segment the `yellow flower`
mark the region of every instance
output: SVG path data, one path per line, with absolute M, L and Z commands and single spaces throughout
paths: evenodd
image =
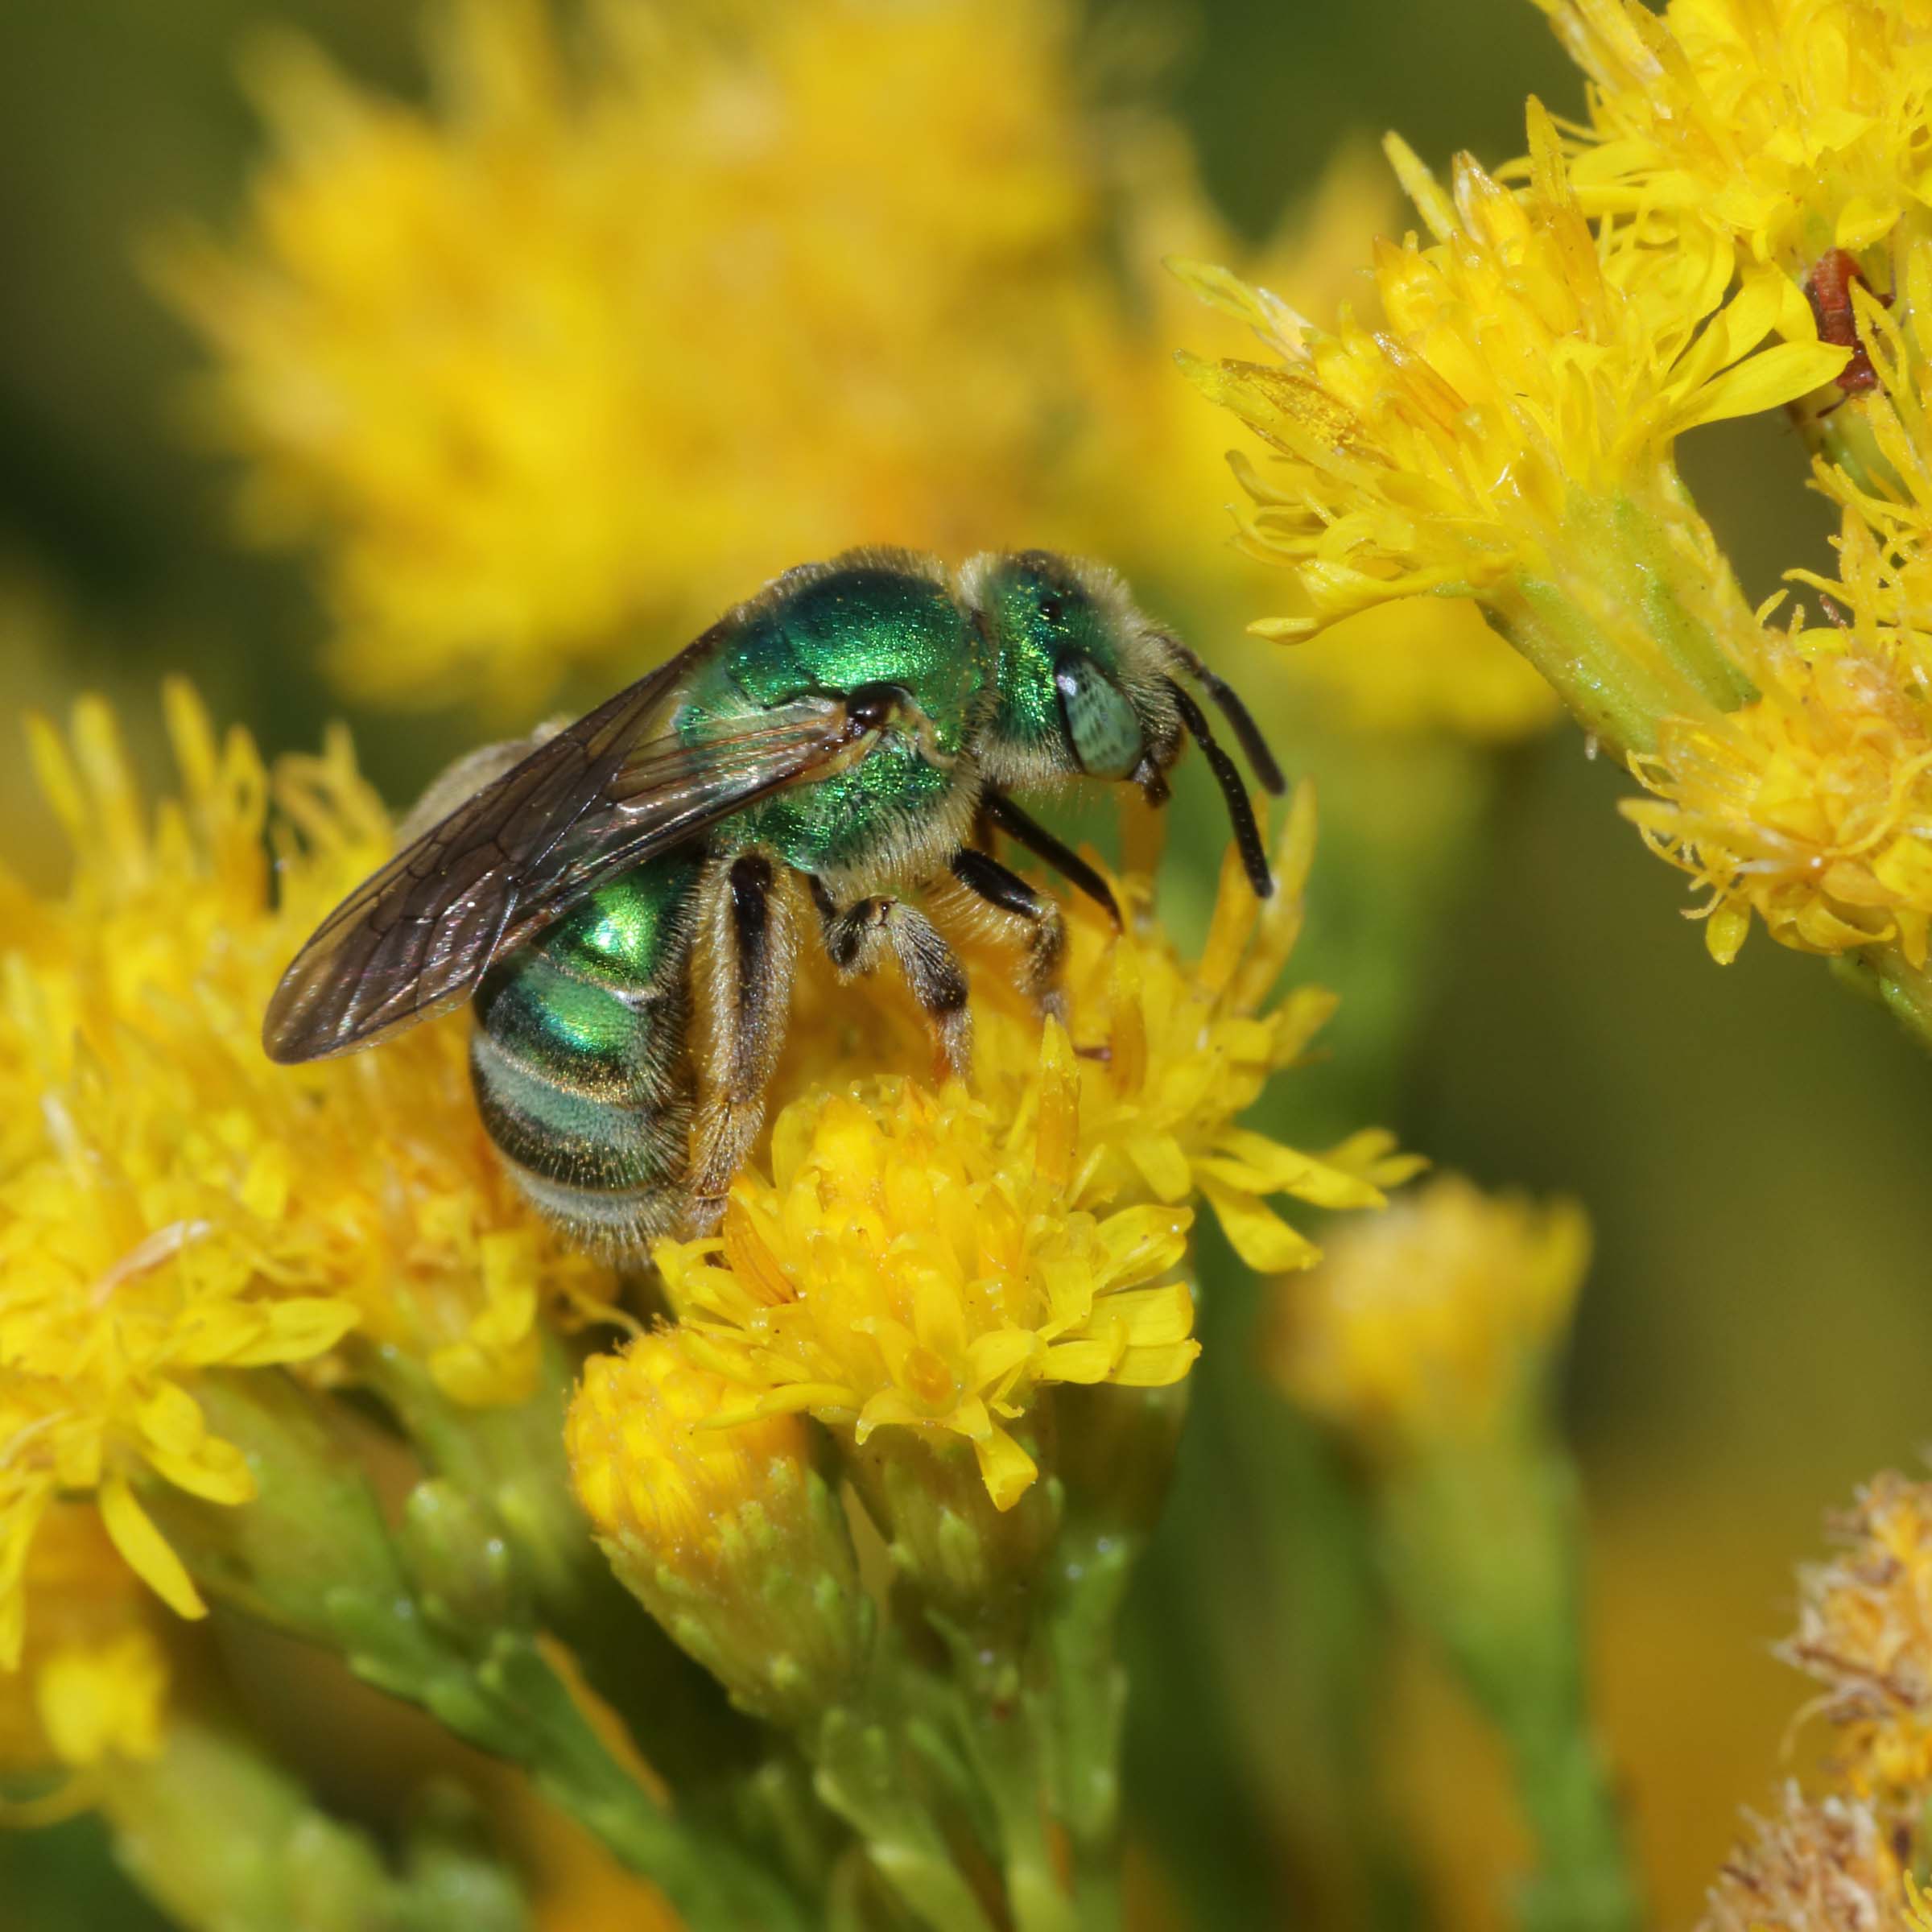
M 637 625 L 688 635 L 777 570 L 862 540 L 906 542 L 958 556 L 987 543 L 1063 541 L 1080 480 L 1109 474 L 1092 444 L 1094 379 L 1133 317 L 1111 262 L 1105 141 L 1079 101 L 1074 10 L 1058 0 L 950 0 L 914 7 L 843 0 L 716 10 L 683 0 L 592 9 L 581 62 L 568 61 L 539 0 L 469 0 L 450 9 L 431 50 L 438 109 L 423 112 L 361 92 L 306 47 L 281 46 L 257 70 L 278 153 L 257 184 L 248 237 L 233 249 L 200 241 L 168 250 L 163 278 L 220 358 L 205 398 L 213 431 L 254 465 L 242 507 L 255 534 L 325 543 L 341 677 L 361 694 L 394 700 L 488 694 L 512 706 L 547 688 L 573 662 L 630 658 Z
M 1764 618 L 1738 637 L 1739 661 L 1757 697 L 1731 712 L 1666 720 L 1653 752 L 1633 756 L 1632 770 L 1654 797 L 1624 806 L 1652 848 L 1691 875 L 1711 896 L 1699 909 L 1712 956 L 1728 963 L 1744 940 L 1754 911 L 1779 943 L 1818 954 L 1892 947 L 1914 972 L 1925 967 L 1932 908 L 1932 707 L 1926 700 L 1927 619 L 1932 617 L 1932 455 L 1919 374 L 1926 315 L 1918 309 L 1903 323 L 1869 300 L 1860 304 L 1879 389 L 1864 399 L 1864 420 L 1892 481 L 1868 488 L 1838 465 L 1819 462 L 1817 481 L 1843 510 L 1835 579 L 1799 571 L 1793 577 L 1818 592 L 1835 622 L 1774 628 Z M 1905 253 L 1913 286 L 1932 282 L 1932 246 L 1918 241 Z
M 1080 1100 L 1067 1036 L 1051 1022 L 1039 1051 L 1035 1119 L 1016 1129 L 955 1087 L 937 1097 L 904 1080 L 805 1098 L 788 1106 L 774 1129 L 771 1182 L 742 1178 L 734 1188 L 720 1239 L 660 1247 L 656 1257 L 696 1359 L 740 1388 L 720 1420 L 807 1410 L 863 1443 L 881 1426 L 970 1442 L 993 1501 L 1003 1510 L 1016 1502 L 1038 1472 L 1005 1425 L 1028 1412 L 1042 1387 L 1063 1382 L 1164 1385 L 1183 1377 L 1196 1354 L 1191 1291 L 1174 1274 L 1183 1258 L 1191 1210 L 1145 1204 L 1102 1216 L 1073 1206 L 1071 1158 Z
M 1317 825 L 1314 788 L 1298 787 L 1272 857 L 1277 890 L 1265 903 L 1257 902 L 1235 852 L 1225 853 L 1200 958 L 1184 958 L 1161 925 L 1154 902 L 1152 869 L 1162 827 L 1154 815 L 1129 807 L 1133 869 L 1108 881 L 1126 918 L 1124 932 L 1084 895 L 1067 898 L 1063 988 L 1078 1105 L 1064 1117 L 1072 1138 L 1068 1203 L 1084 1209 L 1151 1203 L 1174 1208 L 1203 1195 L 1248 1266 L 1274 1273 L 1311 1264 L 1319 1249 L 1267 1204 L 1282 1195 L 1328 1209 L 1380 1208 L 1384 1193 L 1425 1165 L 1382 1129 L 1368 1129 L 1314 1154 L 1242 1124 L 1274 1078 L 1301 1061 L 1339 1002 L 1327 989 L 1306 984 L 1274 995 L 1300 931 Z M 930 1038 L 910 1001 L 889 981 L 842 995 L 807 976 L 777 1091 L 788 1093 L 899 1071 L 930 1055 Z M 1031 1121 L 1040 1106 L 1042 1071 L 1039 1017 L 1014 986 L 1011 952 L 975 939 L 976 913 L 957 898 L 935 911 L 955 913 L 974 996 L 974 1090 L 1001 1122 Z
M 1570 1319 L 1589 1258 L 1589 1228 L 1579 1208 L 1563 1199 L 1540 1205 L 1513 1195 L 1486 1195 L 1460 1176 L 1444 1175 L 1396 1198 L 1385 1214 L 1344 1229 L 1312 1274 L 1278 1286 L 1267 1344 L 1267 1368 L 1296 1400 L 1376 1454 L 1494 1433 L 1517 1409 Z
M 592 1358 L 572 1405 L 565 1435 L 576 1488 L 618 1576 L 674 1637 L 716 1674 L 743 1707 L 769 1717 L 793 1721 L 822 1707 L 853 1679 L 863 1656 L 867 1624 L 849 1541 L 828 1488 L 811 1471 L 807 1424 L 792 1412 L 766 1412 L 719 1426 L 719 1418 L 742 1406 L 742 1388 L 708 1368 L 691 1332 L 674 1329 L 642 1335 L 618 1354 Z
M 1169 1276 L 1182 1259 L 1195 1197 L 1205 1197 L 1248 1265 L 1274 1271 L 1307 1265 L 1319 1250 L 1268 1203 L 1280 1195 L 1331 1208 L 1372 1208 L 1421 1164 L 1377 1129 L 1311 1155 L 1241 1123 L 1273 1078 L 1300 1059 L 1336 1003 L 1324 989 L 1303 985 L 1269 1001 L 1298 934 L 1315 831 L 1313 794 L 1298 791 L 1275 855 L 1277 893 L 1262 906 L 1229 856 L 1200 960 L 1184 960 L 1156 923 L 1145 872 L 1113 881 L 1128 930 L 1083 899 L 1068 903 L 1065 1030 L 1041 1022 L 1013 988 L 1009 957 L 986 947 L 974 973 L 974 1090 L 931 1092 L 889 1074 L 931 1050 L 903 998 L 868 985 L 863 1015 L 848 1023 L 835 995 L 809 985 L 776 1091 L 803 1095 L 779 1113 L 771 1137 L 772 1180 L 741 1175 L 720 1240 L 663 1248 L 657 1255 L 673 1301 L 713 1368 L 745 1385 L 745 1414 L 800 1408 L 865 1435 L 885 1424 L 970 1441 L 995 1501 L 1008 1507 L 1034 1478 L 1034 1462 L 1006 1427 L 1055 1381 L 1162 1384 L 1183 1377 L 1195 1353 L 1188 1289 Z
M 571 1408 L 567 1438 L 577 1492 L 600 1535 L 632 1537 L 683 1573 L 714 1572 L 725 1559 L 720 1518 L 758 1492 L 772 1464 L 802 1462 L 806 1446 L 803 1426 L 792 1416 L 776 1415 L 722 1430 L 706 1426 L 732 1390 L 697 1366 L 674 1332 L 662 1331 L 640 1337 L 617 1354 L 591 1358 Z
M 1778 1653 L 1823 1686 L 1814 1707 L 1839 1728 L 1835 1757 L 1859 1795 L 1917 1802 L 1932 1778 L 1932 1487 L 1886 1472 L 1859 1490 L 1852 1509 L 1831 1525 L 1839 1552 L 1831 1562 L 1801 1571 L 1798 1625 Z
M 23 1548 L 24 1591 L 35 1605 L 32 1636 L 22 1655 L 0 1668 L 0 1773 L 92 1769 L 114 1756 L 147 1760 L 160 1752 L 168 1682 L 167 1663 L 151 1627 L 138 1581 L 115 1550 L 94 1512 L 75 1505 L 56 1505 L 47 1515 L 30 1552 Z
M 1262 249 L 1246 250 L 1214 213 L 1181 131 L 1150 108 L 1103 118 L 1083 101 L 1078 14 L 1064 0 L 949 0 L 918 8 L 844 0 L 735 10 L 724 31 L 688 0 L 617 0 L 597 13 L 580 70 L 566 62 L 534 0 L 466 0 L 431 47 L 440 106 L 423 113 L 363 93 L 309 52 L 282 46 L 256 70 L 278 151 L 258 182 L 248 233 L 232 246 L 196 238 L 163 251 L 161 278 L 217 358 L 202 390 L 211 433 L 250 462 L 242 518 L 261 539 L 320 543 L 337 620 L 335 667 L 353 690 L 399 702 L 482 692 L 502 708 L 526 704 L 576 663 L 633 667 L 641 626 L 665 645 L 698 628 L 774 571 L 866 537 L 960 554 L 1025 539 L 1113 556 L 1204 621 L 1239 607 L 1250 568 L 1218 543 L 1222 432 L 1167 360 L 1180 290 L 1156 265 L 1172 252 L 1234 260 L 1326 316 L 1354 279 L 1356 238 L 1391 199 L 1356 154 L 1344 154 Z M 1370 729 L 1447 729 L 1501 738 L 1541 726 L 1549 700 L 1466 613 L 1422 609 L 1384 645 L 1323 649 L 1306 668 Z M 697 365 L 728 370 L 724 383 L 691 383 Z
M 1932 902 L 1932 716 L 1926 704 L 1932 592 L 1932 435 L 1926 375 L 1932 328 L 1932 244 L 1859 188 L 1907 153 L 1886 130 L 1852 126 L 1884 88 L 1895 121 L 1925 94 L 1912 59 L 1880 77 L 1887 43 L 1858 8 L 1676 5 L 1670 15 L 1683 47 L 1640 8 L 1576 0 L 1567 27 L 1653 90 L 1674 140 L 1720 119 L 1683 48 L 1724 69 L 1741 35 L 1773 66 L 1803 42 L 1823 62 L 1793 98 L 1792 152 L 1859 151 L 1859 169 L 1817 185 L 1843 222 L 1874 221 L 1893 248 L 1890 297 L 1855 281 L 1825 342 L 1785 251 L 1798 217 L 1734 200 L 1723 221 L 1666 221 L 1657 210 L 1719 191 L 1638 163 L 1627 126 L 1567 166 L 1552 122 L 1533 101 L 1522 185 L 1513 192 L 1463 159 L 1447 196 L 1405 148 L 1391 151 L 1435 242 L 1380 246 L 1375 273 L 1381 317 L 1324 332 L 1220 270 L 1191 270 L 1203 293 L 1250 320 L 1278 361 L 1196 365 L 1202 385 L 1254 427 L 1278 459 L 1265 471 L 1236 464 L 1253 501 L 1244 516 L 1249 547 L 1293 570 L 1294 609 L 1253 628 L 1288 638 L 1422 592 L 1469 597 L 1654 796 L 1625 806 L 1652 848 L 1708 890 L 1707 943 L 1720 961 L 1734 957 L 1755 911 L 1781 942 L 1814 952 L 1859 955 L 1857 971 L 1922 1032 L 1932 1031 L 1932 985 L 1925 979 Z M 1856 408 L 1816 406 L 1817 483 L 1844 513 L 1836 577 L 1798 571 L 1832 621 L 1771 625 L 1776 601 L 1754 613 L 1674 470 L 1674 440 L 1698 424 L 1802 400 L 1849 369 L 1856 345 Z M 1629 163 L 1630 194 L 1587 196 L 1578 183 Z M 1761 128 L 1767 169 L 1789 159 Z M 1849 47 L 1850 72 L 1818 51 Z
M 1768 634 L 1752 665 L 1763 696 L 1738 711 L 1711 718 L 1666 720 L 1653 755 L 1633 757 L 1632 769 L 1656 799 L 1626 802 L 1623 808 L 1653 850 L 1690 874 L 1712 895 L 1700 909 L 1711 955 L 1727 964 L 1740 947 L 1755 911 L 1776 940 L 1798 949 L 1828 955 L 1869 944 L 1895 944 L 1913 968 L 1925 965 L 1932 898 L 1932 724 L 1922 683 L 1887 653 L 1864 651 L 1827 629 Z
M 1904 1922 L 1913 1932 L 1932 1932 L 1932 1889 L 1920 1886 L 1914 1875 L 1908 1872 L 1903 1880 L 1905 1900 Z
M 1590 81 L 1588 124 L 1571 142 L 1577 196 L 1588 213 L 1638 218 L 1653 242 L 1666 225 L 1718 225 L 1757 260 L 1777 262 L 1802 281 L 1819 255 L 1833 246 L 1857 253 L 1884 240 L 1907 213 L 1918 208 L 1932 151 L 1932 15 L 1916 0 L 1672 0 L 1659 16 L 1635 0 L 1536 0 Z
M 1228 484 L 1224 419 L 1135 332 L 1117 343 L 1100 439 L 1105 473 L 1125 480 L 1125 489 L 1108 489 L 1106 473 L 1094 478 L 1094 542 L 1130 568 L 1184 587 L 1186 612 L 1203 628 L 1236 620 L 1270 592 L 1269 572 L 1253 558 L 1212 540 L 1220 531 L 1199 510 L 1220 502 Z M 1414 600 L 1391 613 L 1369 612 L 1299 652 L 1221 664 L 1261 712 L 1306 706 L 1310 692 L 1335 700 L 1351 728 L 1375 733 L 1449 733 L 1486 743 L 1515 739 L 1545 729 L 1558 709 L 1546 685 L 1463 604 Z M 1363 237 L 1387 229 L 1398 215 L 1399 191 L 1373 148 L 1352 142 L 1336 151 L 1313 187 L 1257 248 L 1248 246 L 1216 217 L 1178 133 L 1154 130 L 1124 149 L 1123 251 L 1131 271 L 1179 258 L 1236 263 L 1245 280 L 1268 286 L 1325 327 L 1368 285 L 1360 258 Z M 1165 345 L 1198 326 L 1199 307 L 1180 278 L 1150 271 L 1139 302 L 1148 315 L 1144 332 Z
M 331 1353 L 351 1330 L 416 1355 L 459 1400 L 503 1401 L 526 1392 L 535 1373 L 539 1295 L 589 1298 L 607 1278 L 583 1259 L 560 1256 L 535 1228 L 489 1152 L 469 1096 L 460 1030 L 428 1027 L 369 1058 L 293 1072 L 270 1065 L 258 1046 L 259 1015 L 279 970 L 316 919 L 387 850 L 386 823 L 337 739 L 321 758 L 290 758 L 270 772 L 242 733 L 218 743 L 198 700 L 175 684 L 166 706 L 183 795 L 149 812 L 105 706 L 84 700 L 68 744 L 43 722 L 32 728 L 34 762 L 74 850 L 73 879 L 62 898 L 43 901 L 0 875 L 0 1666 L 20 1654 L 25 1564 L 36 1524 L 56 1494 L 92 1497 L 122 1556 L 176 1611 L 198 1615 L 200 1598 L 136 1496 L 151 1475 L 216 1504 L 243 1503 L 254 1488 L 240 1451 L 208 1430 L 194 1386 L 204 1371 L 291 1365 L 336 1374 Z
M 1385 1130 L 1366 1129 L 1319 1154 L 1307 1154 L 1241 1123 L 1274 1077 L 1300 1061 L 1339 1002 L 1327 989 L 1303 985 L 1271 999 L 1300 932 L 1316 831 L 1314 789 L 1298 787 L 1273 857 L 1277 890 L 1265 903 L 1256 900 L 1234 851 L 1226 854 L 1200 959 L 1184 960 L 1155 920 L 1150 875 L 1144 869 L 1110 881 L 1128 921 L 1123 935 L 1086 898 L 1071 902 L 1066 984 L 1080 1100 L 1073 1121 L 1072 1199 L 1082 1206 L 1145 1200 L 1176 1206 L 1199 1192 L 1214 1210 L 1230 1243 L 1249 1268 L 1273 1272 L 1310 1265 L 1319 1249 L 1266 1203 L 1283 1195 L 1325 1209 L 1380 1208 L 1385 1188 L 1409 1178 L 1423 1162 L 1398 1152 Z M 1013 1001 L 1003 999 L 979 1026 L 976 1051 L 980 1088 L 1015 1117 L 1030 1106 L 1035 1025 Z
M 1531 184 L 1513 193 L 1463 156 L 1447 195 L 1405 146 L 1391 139 L 1390 157 L 1434 239 L 1377 245 L 1373 275 L 1380 324 L 1347 316 L 1332 334 L 1219 270 L 1186 270 L 1204 295 L 1250 320 L 1277 361 L 1192 365 L 1197 380 L 1267 443 L 1274 459 L 1265 473 L 1236 462 L 1249 497 L 1245 538 L 1257 554 L 1294 566 L 1309 610 L 1256 626 L 1267 634 L 1298 638 L 1356 609 L 1422 592 L 1486 597 L 1519 579 L 1546 577 L 1559 567 L 1576 498 L 1621 493 L 1668 500 L 1677 493 L 1668 459 L 1673 439 L 1698 424 L 1772 407 L 1812 390 L 1843 365 L 1844 350 L 1802 341 L 1760 347 L 1774 324 L 1796 327 L 1802 301 L 1783 276 L 1747 271 L 1741 291 L 1727 303 L 1734 258 L 1719 237 L 1690 235 L 1674 251 L 1643 249 L 1634 228 L 1605 223 L 1592 235 L 1571 187 L 1548 116 L 1530 104 Z
M 1748 1836 L 1732 1853 L 1707 1895 L 1707 1909 L 1699 1932 L 1885 1932 L 1900 1924 L 1905 1877 L 1890 1831 L 1865 1802 L 1839 1797 L 1806 1799 L 1794 1782 L 1785 1785 L 1781 1812 L 1769 1818 L 1746 1814 Z

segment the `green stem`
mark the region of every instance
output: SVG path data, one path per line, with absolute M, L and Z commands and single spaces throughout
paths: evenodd
M 622 1862 L 658 1884 L 696 1932 L 761 1932 L 804 1922 L 791 1894 L 730 1839 L 669 1814 L 603 1744 L 565 1683 L 543 1656 L 485 1513 L 442 1479 L 420 1485 L 405 1513 L 405 1546 L 391 1538 L 360 1465 L 328 1428 L 329 1412 L 288 1377 L 258 1372 L 205 1378 L 200 1392 L 210 1424 L 247 1455 L 258 1500 L 234 1509 L 205 1505 L 157 1484 L 148 1499 L 165 1532 L 208 1594 L 277 1627 L 336 1651 L 363 1680 L 427 1710 L 460 1737 L 525 1767 L 544 1795 L 584 1824 Z
M 1932 977 L 1924 968 L 1913 966 L 1896 947 L 1868 947 L 1835 956 L 1831 962 L 1835 976 L 1843 985 L 1864 996 L 1880 1001 L 1918 1044 L 1932 1051 Z
M 652 1765 L 680 1787 L 693 1787 L 751 1764 L 761 1742 L 757 1727 L 730 1705 L 716 1679 L 687 1656 L 621 1587 L 593 1541 L 572 1490 L 564 1446 L 564 1422 L 572 1377 L 555 1338 L 547 1338 L 537 1389 L 524 1402 L 478 1409 L 456 1405 L 438 1388 L 419 1363 L 387 1347 L 365 1356 L 365 1377 L 401 1422 L 428 1463 L 501 1525 L 544 1624 L 568 1645 L 590 1686 L 616 1711 Z
M 907 1744 L 886 1713 L 890 1699 L 877 1691 L 864 1702 L 834 1707 L 819 1717 L 803 1740 L 815 1768 L 815 1787 L 824 1802 L 861 1835 L 870 1864 L 892 1892 L 934 1932 L 994 1932 L 992 1922 L 960 1870 L 919 1792 Z
M 458 1922 L 477 1932 L 523 1932 L 529 1918 L 518 1886 L 500 1864 L 478 1847 L 472 1833 L 452 1834 L 439 1819 L 413 1844 L 407 1870 L 392 1875 L 365 1835 L 318 1810 L 305 1790 L 237 1727 L 186 1708 L 171 1716 L 163 1756 L 151 1763 L 119 1761 L 103 1777 L 102 1806 L 114 1829 L 117 1857 L 140 1886 L 180 1925 L 208 1932 L 425 1932 Z
M 1659 724 L 1666 717 L 1732 709 L 1749 700 L 1752 689 L 1725 643 L 1736 627 L 1753 621 L 1729 572 L 1715 554 L 1688 555 L 1673 538 L 1669 504 L 1650 508 L 1624 496 L 1602 500 L 1575 496 L 1567 507 L 1554 575 L 1515 578 L 1484 597 L 1483 609 L 1490 622 L 1551 684 L 1588 733 L 1617 754 L 1653 750 Z
M 1080 1932 L 1082 1924 L 1055 1864 L 1048 1831 L 1048 1773 L 1042 1740 L 1034 1718 L 1042 1699 L 1029 1690 L 1024 1639 L 1013 1629 L 968 1628 L 929 1616 L 948 1646 L 961 1706 L 968 1757 L 992 1805 L 997 1823 L 1009 1905 L 1016 1932 Z
M 1517 1902 L 1519 1922 L 1526 1932 L 1633 1932 L 1644 1920 L 1605 1761 L 1580 1707 L 1542 1727 L 1518 1724 L 1509 1738 L 1517 1787 L 1538 1851 L 1538 1867 L 1525 1884 Z
M 1547 1426 L 1527 1416 L 1492 1439 L 1443 1445 L 1384 1484 L 1381 1515 L 1385 1550 L 1395 1590 L 1414 1620 L 1433 1637 L 1470 1693 L 1495 1723 L 1509 1752 L 1519 1795 L 1537 1844 L 1537 1868 L 1519 1900 L 1518 1921 L 1527 1932 L 1634 1932 L 1642 1917 L 1617 1805 L 1589 1714 L 1582 1634 L 1582 1509 L 1575 1468 Z
M 1146 1538 L 1080 1513 L 1070 1513 L 1055 1549 L 1045 1587 L 1039 1646 L 1044 1651 L 1046 1683 L 1032 1700 L 1046 1746 L 1049 1796 L 1070 1840 L 1079 1925 L 1097 1932 L 1121 1923 L 1120 1847 L 1121 1757 L 1127 1695 L 1127 1676 L 1118 1659 L 1116 1632 L 1129 1578 Z

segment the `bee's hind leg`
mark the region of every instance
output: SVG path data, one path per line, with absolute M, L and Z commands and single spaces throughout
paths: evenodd
M 695 1232 L 708 1232 L 716 1225 L 732 1180 L 756 1138 L 763 1119 L 766 1092 L 782 1047 L 796 960 L 798 935 L 794 890 L 773 861 L 755 852 L 716 867 L 702 889 L 699 955 L 703 997 L 700 1096 L 691 1133 L 692 1222 Z
M 965 847 L 955 854 L 950 866 L 956 881 L 1009 929 L 1017 928 L 1022 936 L 1025 965 L 1021 977 L 1021 987 L 1045 1016 L 1065 1021 L 1067 1001 L 1059 978 L 1065 950 L 1065 924 L 1059 904 L 986 852 Z
M 890 895 L 869 897 L 841 910 L 820 880 L 813 877 L 810 882 L 826 953 L 841 976 L 852 977 L 873 971 L 882 951 L 890 950 L 910 992 L 924 1013 L 948 1071 L 963 1079 L 969 1075 L 972 1055 L 972 1022 L 966 976 L 950 945 L 923 912 Z

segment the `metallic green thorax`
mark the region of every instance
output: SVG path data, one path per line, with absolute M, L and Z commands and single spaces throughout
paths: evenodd
M 471 1058 L 473 1082 L 487 1129 L 534 1195 L 567 1208 L 571 1219 L 608 1219 L 611 1235 L 648 1220 L 653 1195 L 679 1183 L 685 1160 L 691 1081 L 687 1046 L 691 906 L 701 868 L 697 854 L 672 853 L 604 884 L 555 926 L 493 967 L 477 992 Z
M 758 844 L 805 873 L 840 872 L 874 861 L 892 844 L 896 823 L 942 810 L 955 787 L 950 762 L 967 751 L 991 702 L 992 651 L 940 574 L 884 560 L 807 568 L 780 580 L 771 594 L 726 621 L 715 650 L 692 678 L 679 712 L 679 728 L 695 738 L 722 719 L 755 715 L 811 693 L 846 694 L 870 684 L 901 687 L 929 720 L 926 757 L 908 743 L 890 738 L 853 767 L 737 814 L 716 836 L 722 850 Z

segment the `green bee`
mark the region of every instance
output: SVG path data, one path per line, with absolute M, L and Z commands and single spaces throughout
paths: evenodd
M 968 1071 L 972 1047 L 965 978 L 945 938 L 899 891 L 949 874 L 1018 940 L 1022 982 L 1044 1012 L 1054 1011 L 1063 931 L 1058 906 L 994 856 L 997 834 L 1033 852 L 1120 917 L 1104 880 L 1014 803 L 1010 794 L 1087 778 L 1133 783 L 1158 803 L 1187 732 L 1199 741 L 1225 796 L 1241 857 L 1257 894 L 1272 890 L 1262 840 L 1240 774 L 1180 678 L 1189 675 L 1222 707 L 1264 786 L 1279 792 L 1283 779 L 1246 710 L 1192 652 L 1141 614 L 1110 570 L 1042 551 L 980 555 L 956 572 L 919 553 L 865 549 L 788 572 L 726 615 L 665 666 L 555 734 L 473 753 L 436 784 L 412 824 L 431 823 L 324 921 L 289 967 L 268 1007 L 262 1040 L 271 1059 L 293 1063 L 361 1048 L 467 1000 L 476 1005 L 471 1069 L 483 1121 L 514 1176 L 539 1209 L 584 1244 L 622 1256 L 661 1234 L 715 1226 L 729 1183 L 758 1131 L 803 935 L 812 931 L 841 976 L 865 975 L 890 955 L 957 1071 Z

